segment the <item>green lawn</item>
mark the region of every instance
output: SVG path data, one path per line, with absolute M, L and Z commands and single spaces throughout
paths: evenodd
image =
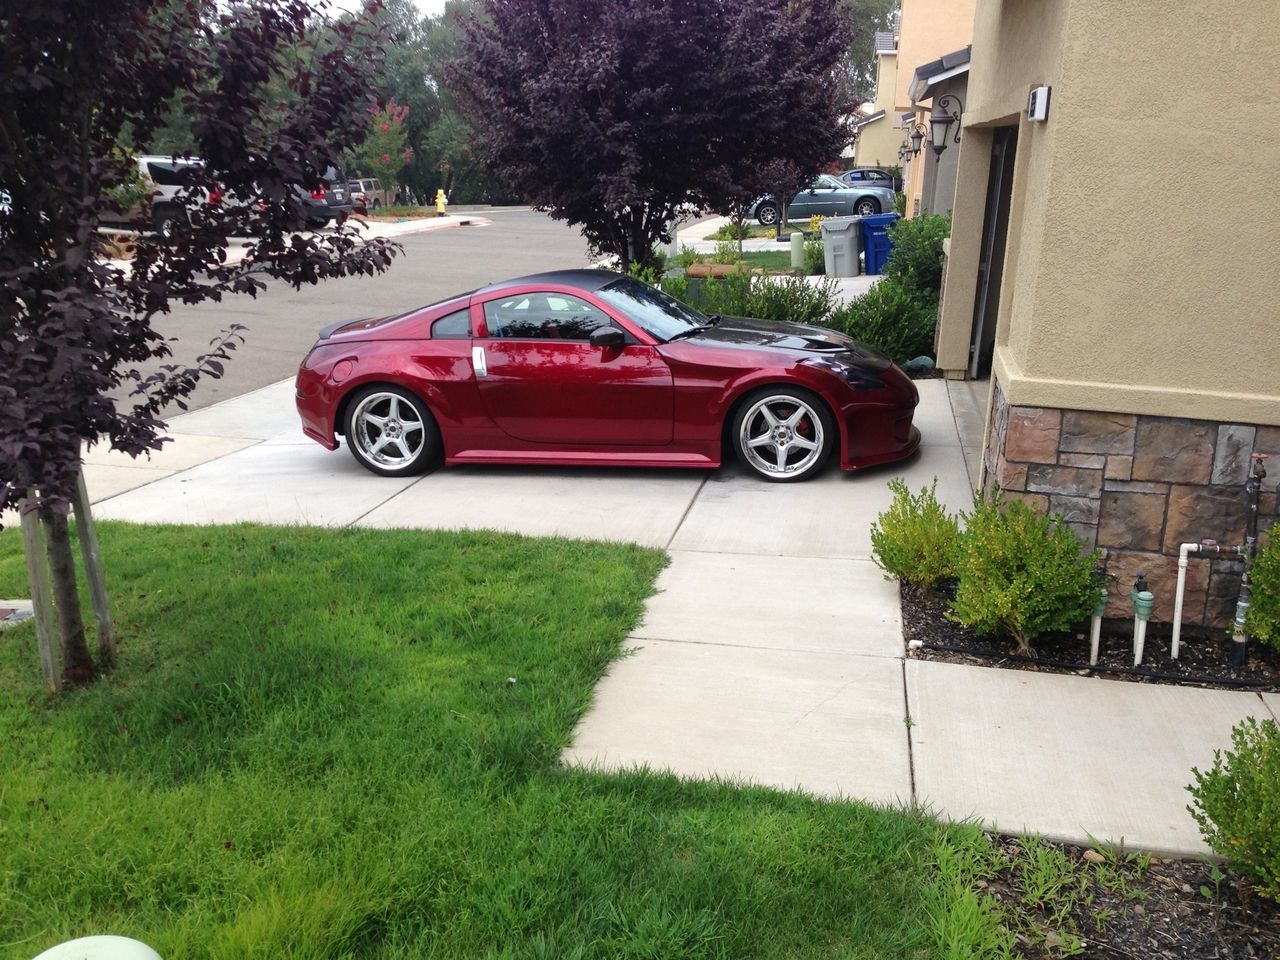
M 42 694 L 31 626 L 0 631 L 0 956 L 25 960 L 60 940 L 101 931 L 137 936 L 170 960 L 186 958 L 735 958 L 916 958 L 979 956 L 947 948 L 991 927 L 971 893 L 931 879 L 942 828 L 926 817 L 725 784 L 689 783 L 650 773 L 609 776 L 557 769 L 556 761 L 601 674 L 638 618 L 664 556 L 638 547 L 488 534 L 396 532 L 257 527 L 159 528 L 103 522 L 100 533 L 122 637 L 120 666 L 96 685 L 49 700 Z M 0 532 L 0 596 L 26 594 L 18 535 Z

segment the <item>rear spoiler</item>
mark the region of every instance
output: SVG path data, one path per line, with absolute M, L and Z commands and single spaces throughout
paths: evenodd
M 318 336 L 321 340 L 326 339 L 342 328 L 348 325 L 366 320 L 371 318 L 365 317 L 339 321 L 328 325 L 320 330 Z

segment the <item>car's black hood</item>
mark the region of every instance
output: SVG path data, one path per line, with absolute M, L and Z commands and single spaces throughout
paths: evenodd
M 880 371 L 891 367 L 891 361 L 878 352 L 841 332 L 813 325 L 735 317 L 721 317 L 713 326 L 683 340 L 717 346 L 737 346 L 784 350 L 826 356 L 838 355 L 847 362 L 853 362 L 869 370 Z

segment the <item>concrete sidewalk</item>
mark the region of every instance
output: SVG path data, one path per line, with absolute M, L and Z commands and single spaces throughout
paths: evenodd
M 173 443 L 147 462 L 91 451 L 85 478 L 99 518 L 150 522 L 205 523 L 256 522 L 337 526 L 502 529 L 521 533 L 633 541 L 669 550 L 672 558 L 624 657 L 604 677 L 565 762 L 613 769 L 642 764 L 691 776 L 716 776 L 883 803 L 920 803 L 944 815 L 1083 843 L 1091 837 L 1169 853 L 1196 854 L 1205 851 L 1185 806 L 1191 766 L 1206 767 L 1240 718 L 1280 712 L 1280 696 L 1144 685 L 919 661 L 904 657 L 898 591 L 870 560 L 869 525 L 890 501 L 886 480 L 900 475 L 915 489 L 937 477 L 939 497 L 953 510 L 969 506 L 971 490 L 946 384 L 937 380 L 920 382 L 922 451 L 903 464 L 848 475 L 832 470 L 805 484 L 760 483 L 731 465 L 713 472 L 489 467 L 451 468 L 420 478 L 384 479 L 362 470 L 346 451 L 329 452 L 300 435 L 289 380 L 171 420 Z

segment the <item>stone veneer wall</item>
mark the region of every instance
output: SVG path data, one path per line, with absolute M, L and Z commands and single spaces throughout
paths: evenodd
M 1107 616 L 1132 617 L 1128 595 L 1138 570 L 1146 570 L 1156 599 L 1154 620 L 1172 621 L 1179 544 L 1210 538 L 1227 545 L 1243 543 L 1246 505 L 1243 488 L 1254 452 L 1272 454 L 1260 501 L 1260 532 L 1277 520 L 1277 487 L 1280 483 L 1280 427 L 1009 405 L 997 381 L 990 436 L 985 453 L 987 487 L 996 486 L 1039 511 L 1060 514 L 1090 549 L 1096 546 L 1106 554 L 1108 572 L 1119 578 L 1112 586 Z M 1234 614 L 1241 569 L 1238 559 L 1192 560 L 1188 569 L 1183 622 L 1213 626 L 1227 626 Z

